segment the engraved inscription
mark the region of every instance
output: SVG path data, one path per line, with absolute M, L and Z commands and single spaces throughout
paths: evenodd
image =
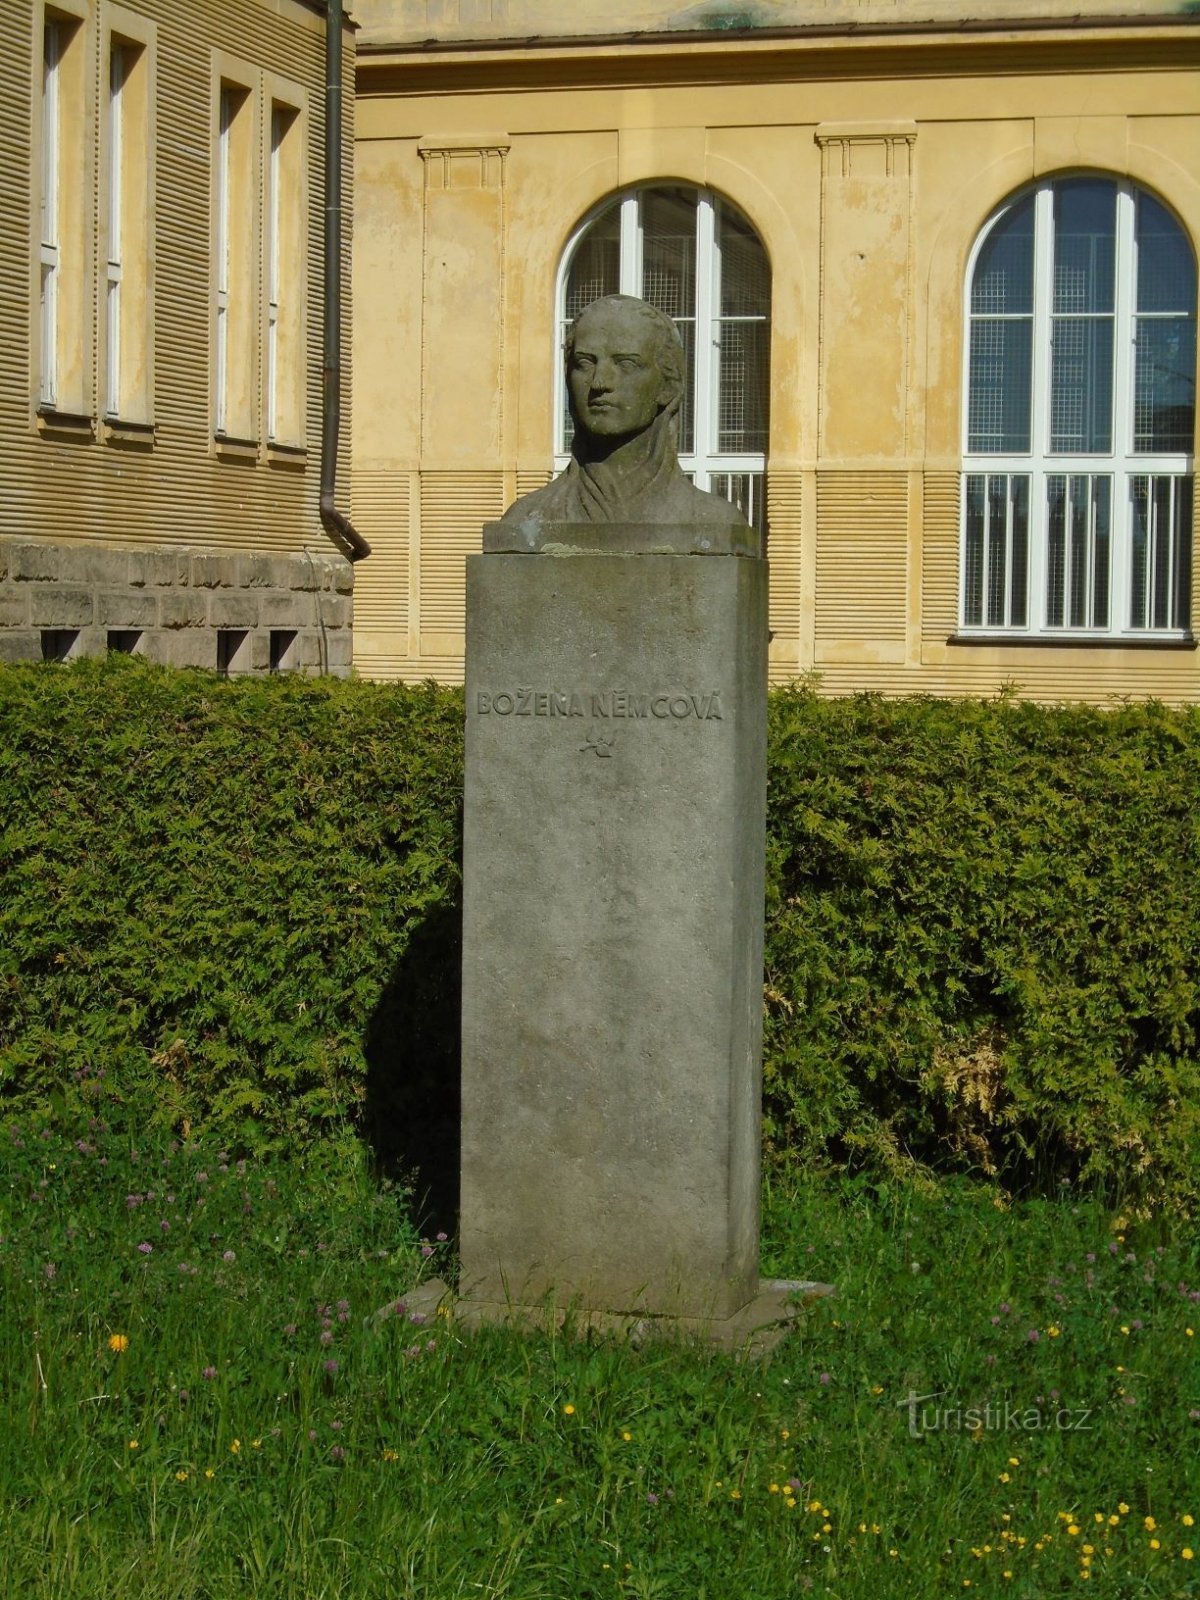
M 723 720 L 720 691 L 640 693 L 628 690 L 608 690 L 600 692 L 570 692 L 527 687 L 510 690 L 478 690 L 475 710 L 481 715 L 550 717 L 582 717 L 589 715 L 594 719 L 619 720 Z
M 599 732 L 589 735 L 584 745 L 579 748 L 581 752 L 592 750 L 597 757 L 608 758 L 612 756 L 615 742 L 615 734 Z

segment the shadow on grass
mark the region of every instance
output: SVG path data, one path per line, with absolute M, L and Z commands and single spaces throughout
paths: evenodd
M 433 910 L 418 930 L 384 990 L 369 1023 L 365 1048 L 368 1063 L 365 1132 L 379 1172 L 413 1187 L 415 1219 L 426 1232 L 456 1232 L 460 1173 L 459 1133 L 460 1095 L 462 908 L 458 901 Z

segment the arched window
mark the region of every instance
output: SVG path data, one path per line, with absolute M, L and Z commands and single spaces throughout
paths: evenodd
M 1046 181 L 1010 200 L 988 224 L 976 246 L 969 273 L 961 602 L 962 630 L 1066 636 L 1181 636 L 1190 624 L 1196 349 L 1196 266 L 1189 240 L 1161 202 L 1127 182 L 1081 175 Z
M 560 272 L 558 296 L 559 349 L 568 324 L 592 301 L 615 292 L 639 295 L 674 319 L 687 356 L 687 386 L 680 418 L 680 463 L 693 482 L 736 503 L 757 528 L 765 524 L 764 466 L 767 446 L 770 268 L 759 236 L 735 208 L 709 191 L 680 187 L 643 187 L 611 200 L 581 226 L 567 247 Z M 558 366 L 556 464 L 560 470 L 569 460 L 571 430 L 560 360 Z

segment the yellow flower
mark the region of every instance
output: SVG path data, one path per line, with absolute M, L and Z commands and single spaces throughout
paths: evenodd
M 884 1393 L 883 1386 L 878 1384 L 872 1386 L 871 1393 L 876 1396 Z
M 1189 1547 L 1183 1547 L 1181 1550 L 1181 1559 L 1189 1561 L 1193 1559 L 1193 1550 Z
M 215 1476 L 214 1469 L 210 1468 L 205 1469 L 204 1475 L 206 1479 L 211 1479 Z
M 129 1346 L 129 1340 L 127 1336 L 123 1334 L 118 1333 L 111 1335 L 108 1341 L 108 1346 L 111 1351 L 120 1354 L 125 1352 Z
M 1079 1526 L 1074 1523 L 1070 1523 L 1067 1528 L 1067 1532 L 1069 1536 L 1076 1536 L 1079 1534 L 1080 1530 Z
M 632 1441 L 632 1434 L 628 1431 L 623 1431 L 621 1435 L 623 1441 L 628 1442 Z
M 1160 1547 L 1160 1541 L 1155 1538 L 1151 1538 L 1149 1542 L 1149 1548 L 1153 1550 L 1158 1550 Z
M 832 1533 L 832 1527 L 829 1522 L 825 1522 L 822 1527 L 822 1532 L 827 1535 Z
M 1118 1506 L 1118 1511 L 1122 1516 L 1128 1514 L 1130 1510 L 1129 1504 L 1122 1502 Z
M 387 1447 L 382 1453 L 382 1460 L 390 1462 L 398 1460 L 398 1451 Z
M 1185 1327 L 1185 1335 L 1190 1338 L 1194 1336 L 1194 1330 L 1190 1327 Z
M 570 1416 L 575 1414 L 575 1406 L 569 1403 L 564 1405 L 562 1409 L 564 1415 Z
M 1006 1484 L 1011 1481 L 1011 1476 L 1008 1472 L 1004 1472 L 998 1475 L 998 1481 Z
M 1122 1335 L 1127 1335 L 1130 1333 L 1130 1329 L 1128 1325 L 1120 1325 L 1120 1331 Z
M 786 1441 L 790 1438 L 790 1431 L 785 1428 L 780 1430 L 780 1438 Z
M 1184 1513 L 1180 1519 L 1183 1526 L 1188 1527 L 1192 1527 L 1194 1524 L 1194 1519 L 1192 1515 L 1188 1513 Z
M 1020 1462 L 1018 1458 L 1014 1456 L 1009 1458 L 1008 1459 L 1008 1465 L 1013 1466 L 1019 1466 Z
M 1059 1338 L 1061 1330 L 1057 1325 L 1051 1324 L 1046 1331 L 1049 1338 Z
M 1094 1552 L 1094 1546 L 1088 1543 L 1084 1543 L 1081 1548 L 1086 1555 L 1091 1556 Z
M 1116 1526 L 1119 1522 L 1119 1517 L 1114 1513 L 1109 1516 L 1107 1520 L 1109 1526 Z
M 241 1443 L 239 1439 L 235 1438 L 230 1442 L 230 1449 L 231 1453 L 236 1454 L 240 1452 L 241 1447 Z
M 1104 1515 L 1100 1511 L 1093 1514 L 1095 1523 L 1100 1526 L 1104 1521 Z
M 187 1483 L 187 1473 L 181 1469 L 175 1474 L 175 1483 Z
M 1146 1530 L 1153 1532 L 1156 1528 L 1157 1524 L 1153 1516 L 1148 1515 L 1143 1520 L 1143 1524 Z
M 128 1442 L 128 1449 L 132 1451 L 139 1449 L 139 1441 L 136 1439 L 130 1439 Z
M 252 1439 L 251 1444 L 251 1448 L 257 1449 L 261 1447 L 262 1442 L 261 1437 Z
M 1013 1574 L 1010 1570 L 1006 1570 L 1002 1572 L 1002 1577 L 1007 1580 L 1012 1578 Z
M 730 1491 L 730 1498 L 733 1500 L 739 1500 L 742 1498 L 741 1491 L 735 1488 Z
M 795 1508 L 797 1502 L 791 1495 L 785 1495 L 784 1500 L 785 1506 L 791 1509 Z

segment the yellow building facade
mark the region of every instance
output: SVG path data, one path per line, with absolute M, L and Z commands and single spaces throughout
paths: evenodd
M 764 0 L 746 5 L 565 5 L 536 0 L 360 0 L 357 89 L 353 518 L 375 550 L 358 572 L 354 664 L 365 676 L 458 680 L 462 673 L 464 556 L 480 548 L 480 527 L 566 460 L 559 369 L 564 321 L 598 292 L 641 291 L 675 317 L 691 353 L 694 394 L 682 459 L 701 485 L 736 498 L 765 529 L 771 568 L 771 676 L 777 682 L 815 671 L 824 692 L 991 694 L 1007 683 L 1043 699 L 1147 695 L 1200 701 L 1194 520 L 1196 248 L 1200 227 L 1200 27 L 1183 5 L 865 0 Z
M 177 664 L 241 671 L 349 671 L 354 547 L 322 500 L 324 446 L 339 460 L 348 497 L 349 430 L 336 448 L 323 410 L 327 74 L 330 58 L 349 109 L 353 100 L 353 28 L 323 0 L 7 0 L 0 10 L 0 398 L 0 660 L 63 659 L 121 649 Z M 349 180 L 353 120 L 345 116 L 338 153 Z M 348 351 L 342 374 L 334 364 L 332 393 L 349 401 Z M 349 284 L 349 223 L 337 274 Z

